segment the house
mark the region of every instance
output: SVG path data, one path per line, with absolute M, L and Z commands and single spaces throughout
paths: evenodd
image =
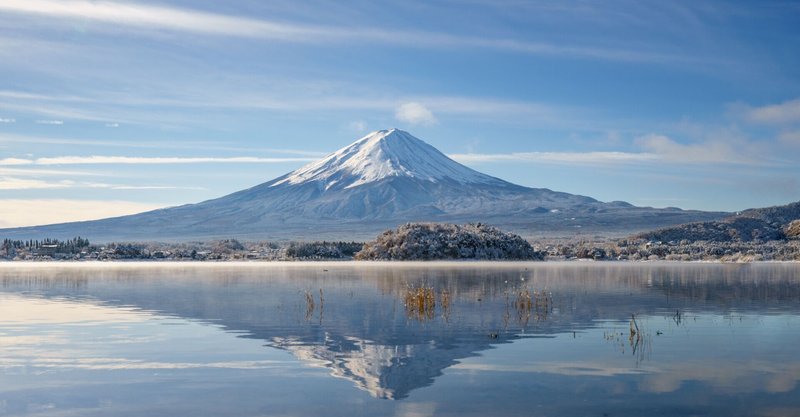
M 34 255 L 45 256 L 51 256 L 55 255 L 55 254 L 58 249 L 58 245 L 56 244 L 42 244 L 35 250 Z

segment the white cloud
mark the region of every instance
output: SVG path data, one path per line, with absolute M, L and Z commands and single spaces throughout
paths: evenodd
M 743 106 L 744 114 L 747 120 L 755 123 L 772 124 L 787 124 L 800 122 L 800 98 L 783 102 L 784 103 L 770 105 L 759 107 L 751 107 Z
M 55 96 L 31 93 L 22 91 L 4 90 L 0 90 L 0 97 L 16 100 L 51 100 L 69 102 L 89 102 L 92 100 L 77 96 Z
M 369 92 L 358 96 L 337 94 L 308 96 L 289 95 L 269 91 L 234 93 L 229 91 L 214 93 L 213 98 L 202 95 L 181 95 L 170 98 L 133 98 L 126 96 L 83 97 L 33 94 L 13 91 L 0 91 L 0 97 L 15 98 L 4 102 L 0 101 L 0 108 L 36 113 L 55 118 L 101 121 L 106 122 L 110 120 L 145 123 L 165 117 L 159 114 L 136 115 L 129 111 L 129 107 L 157 107 L 220 109 L 253 109 L 274 111 L 303 112 L 320 110 L 393 111 L 397 112 L 406 105 L 410 113 L 423 107 L 429 113 L 473 116 L 511 118 L 535 123 L 558 122 L 574 127 L 582 109 L 528 101 L 511 100 L 488 97 L 442 96 L 419 95 L 415 96 L 388 96 L 381 92 Z M 85 112 L 76 108 L 86 103 L 104 105 Z M 59 106 L 62 101 L 70 104 L 65 107 Z M 356 124 L 363 122 L 357 119 Z
M 119 123 L 106 123 L 105 126 L 111 128 L 118 128 L 120 126 Z
M 397 120 L 415 125 L 426 125 L 435 124 L 437 121 L 432 112 L 422 104 L 417 102 L 407 102 L 398 106 L 395 112 L 395 116 Z
M 459 162 L 466 163 L 497 162 L 507 161 L 528 162 L 537 162 L 563 164 L 594 165 L 629 163 L 640 163 L 660 160 L 660 156 L 649 153 L 608 152 L 515 152 L 517 153 L 494 154 L 480 154 L 476 153 L 458 154 L 452 154 L 448 156 Z
M 201 190 L 205 188 L 199 187 L 191 187 L 160 185 L 138 185 L 116 184 L 93 182 L 65 180 L 50 181 L 32 178 L 24 178 L 9 176 L 0 176 L 0 190 L 19 190 L 42 189 L 84 188 L 120 190 Z
M 167 204 L 156 204 L 125 201 L 81 200 L 55 199 L 1 199 L 0 204 L 0 227 L 16 227 L 98 219 L 138 213 L 168 206 Z
M 0 160 L 0 165 L 71 165 L 94 164 L 186 164 L 209 163 L 273 163 L 296 162 L 307 162 L 315 160 L 314 158 L 273 158 L 251 157 L 141 157 L 119 156 L 58 156 L 56 157 L 47 157 L 32 159 L 9 158 Z
M 0 10 L 19 13 L 45 15 L 55 17 L 97 21 L 114 24 L 223 35 L 247 37 L 300 39 L 310 35 L 334 35 L 330 33 L 316 33 L 315 28 L 275 23 L 253 19 L 168 7 L 153 6 L 131 3 L 120 3 L 81 1 L 29 0 L 7 0 L 0 4 Z
M 319 157 L 327 155 L 328 152 L 311 151 L 294 149 L 262 148 L 255 148 L 231 146 L 219 146 L 217 142 L 201 141 L 182 141 L 178 143 L 168 143 L 164 141 L 158 142 L 148 142 L 140 140 L 122 141 L 110 141 L 41 137 L 37 136 L 4 134 L 0 133 L 0 144 L 5 143 L 17 143 L 28 144 L 32 143 L 62 145 L 72 145 L 106 147 L 139 148 L 168 149 L 185 149 L 188 147 L 196 147 L 206 150 L 260 152 L 268 152 L 280 154 L 299 155 L 310 157 Z
M 14 123 L 17 121 L 13 118 L 0 118 L 0 123 Z
M 115 190 L 204 190 L 207 188 L 192 186 L 194 187 L 161 185 L 137 185 L 115 184 L 102 183 L 82 182 L 76 182 L 73 187 L 90 188 L 99 188 Z
M 0 108 L 6 109 L 18 112 L 26 112 L 33 113 L 49 117 L 56 117 L 61 119 L 50 119 L 36 120 L 35 123 L 40 124 L 59 125 L 63 124 L 63 119 L 89 120 L 92 121 L 106 121 L 110 119 L 121 119 L 116 117 L 102 116 L 98 116 L 88 111 L 77 110 L 77 104 L 73 104 L 65 106 L 61 105 L 53 105 L 49 103 L 41 103 L 47 99 L 33 99 L 0 101 Z M 106 105 L 111 103 L 105 103 Z
M 107 24 L 106 30 L 118 30 L 122 27 L 149 28 L 163 30 L 296 42 L 328 43 L 338 41 L 355 41 L 405 45 L 417 47 L 449 47 L 494 49 L 528 54 L 564 56 L 617 61 L 656 62 L 686 62 L 694 60 L 688 57 L 651 51 L 581 45 L 567 45 L 560 43 L 534 42 L 500 38 L 485 38 L 424 31 L 398 30 L 359 26 L 339 27 L 280 22 L 206 12 L 197 10 L 119 2 L 98 2 L 83 0 L 6 0 L 0 3 L 0 11 L 52 17 L 62 19 L 88 20 Z
M 634 144 L 643 150 L 640 152 L 521 152 L 488 154 L 472 153 L 448 155 L 453 159 L 463 163 L 502 162 L 502 161 L 535 162 L 574 165 L 609 165 L 655 163 L 666 164 L 727 164 L 760 166 L 767 165 L 784 165 L 788 162 L 766 157 L 758 145 L 738 138 L 727 140 L 711 140 L 690 144 L 682 144 L 664 135 L 651 134 L 635 139 Z
M 73 181 L 66 180 L 54 181 L 47 181 L 34 179 L 11 177 L 0 177 L 0 190 L 12 190 L 35 189 L 69 188 L 75 184 Z
M 33 161 L 29 159 L 15 158 L 3 158 L 5 159 L 0 159 L 0 165 L 6 166 L 13 165 L 29 165 L 33 163 Z
M 699 143 L 685 144 L 679 143 L 667 136 L 655 134 L 649 134 L 636 139 L 634 143 L 649 153 L 657 155 L 663 160 L 675 163 L 697 164 L 701 163 L 758 165 L 767 162 L 763 158 L 759 157 L 759 153 L 752 144 L 740 140 L 720 141 L 722 140 L 707 141 Z
M 367 130 L 367 123 L 361 120 L 356 120 L 358 121 L 353 121 L 349 123 L 349 129 L 359 133 L 363 132 Z
M 5 176 L 18 176 L 33 177 L 37 178 L 42 177 L 50 177 L 54 176 L 58 177 L 77 176 L 111 177 L 115 174 L 107 172 L 93 172 L 69 170 L 60 170 L 42 169 L 35 167 L 18 168 L 18 167 L 11 168 L 0 166 L 0 175 Z

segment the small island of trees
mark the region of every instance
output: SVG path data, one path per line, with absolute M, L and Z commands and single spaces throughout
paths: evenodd
M 408 223 L 393 230 L 389 230 L 379 235 L 375 241 L 366 243 L 361 251 L 354 255 L 356 260 L 445 260 L 462 259 L 485 260 L 544 260 L 544 254 L 536 251 L 526 240 L 515 234 L 503 232 L 498 228 L 479 223 L 462 225 L 431 223 Z

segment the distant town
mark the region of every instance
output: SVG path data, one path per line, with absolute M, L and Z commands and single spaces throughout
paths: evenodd
M 351 242 L 290 242 L 286 243 L 264 242 L 241 242 L 235 239 L 227 239 L 205 242 L 170 243 L 142 242 L 109 243 L 100 245 L 91 244 L 87 239 L 77 237 L 70 240 L 61 241 L 53 239 L 20 241 L 5 239 L 0 249 L 0 259 L 15 261 L 96 261 L 137 260 L 206 261 L 225 261 L 258 260 L 272 261 L 283 260 L 310 260 L 351 259 L 354 253 L 362 248 L 363 243 Z

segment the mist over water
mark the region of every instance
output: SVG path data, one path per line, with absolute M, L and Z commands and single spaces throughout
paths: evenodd
M 760 264 L 480 263 L 360 264 L 346 263 L 207 265 L 129 263 L 102 265 L 4 265 L 0 267 L 0 415 L 632 415 L 800 415 L 800 361 L 795 348 L 800 342 L 800 268 L 795 264 Z

